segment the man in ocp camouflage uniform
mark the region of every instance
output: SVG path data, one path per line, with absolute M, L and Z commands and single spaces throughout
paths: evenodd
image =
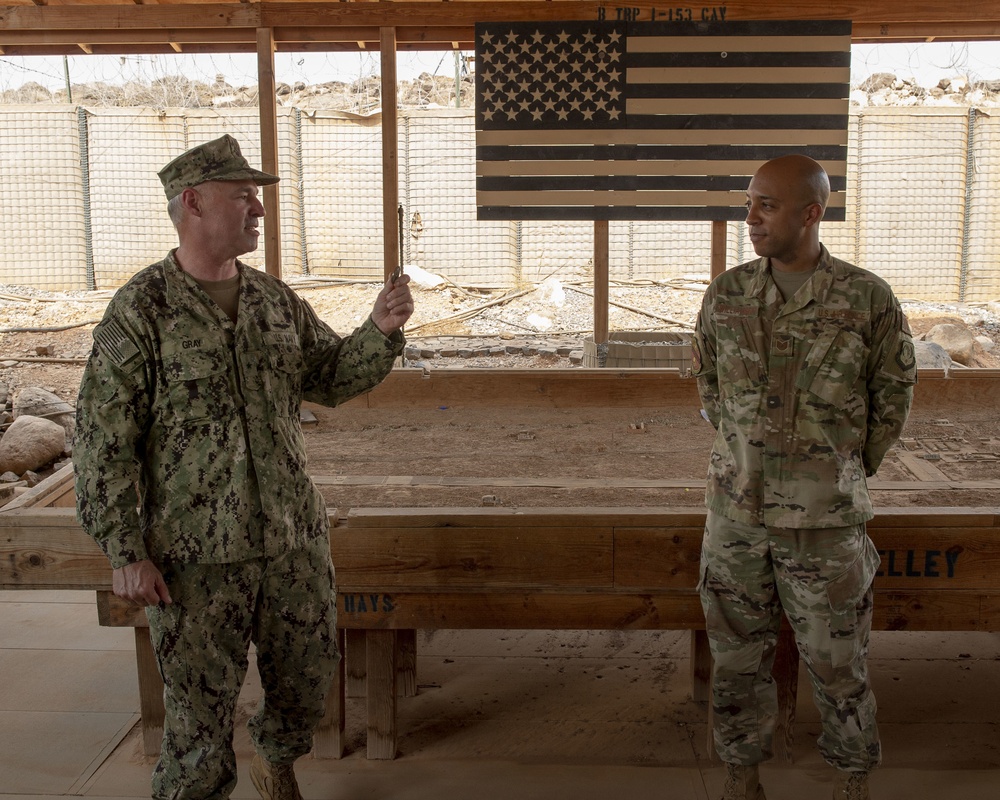
M 885 280 L 831 256 L 819 240 L 819 228 L 830 194 L 828 175 L 816 161 L 796 154 L 765 163 L 747 188 L 747 226 L 758 259 L 721 274 L 706 291 L 694 335 L 694 369 L 705 411 L 717 431 L 709 467 L 700 590 L 713 659 L 713 733 L 716 749 L 727 767 L 723 800 L 765 800 L 757 765 L 770 757 L 778 703 L 771 673 L 782 610 L 789 621 L 812 684 L 822 726 L 819 746 L 824 759 L 836 769 L 835 800 L 868 800 L 868 774 L 880 763 L 881 751 L 866 660 L 872 612 L 872 583 L 880 559 L 864 528 L 873 513 L 866 482 L 900 434 L 910 408 L 916 375 L 913 345 L 904 314 Z
M 94 346 L 81 383 L 74 453 L 78 518 L 111 560 L 115 594 L 146 607 L 158 666 L 164 681 L 166 713 L 162 749 L 152 777 L 153 800 L 219 800 L 230 797 L 238 778 L 232 742 L 237 699 L 247 671 L 249 643 L 255 645 L 264 698 L 248 726 L 256 752 L 250 776 L 264 800 L 301 800 L 291 763 L 309 751 L 339 657 L 327 513 L 322 496 L 309 477 L 299 416 L 302 399 L 334 406 L 374 387 L 386 376 L 404 345 L 401 328 L 414 309 L 406 275 L 385 282 L 368 319 L 350 335 L 340 338 L 285 283 L 238 262 L 238 256 L 256 249 L 262 208 L 257 189 L 280 179 L 251 168 L 229 135 L 188 150 L 159 172 L 180 244 L 165 259 L 139 272 L 116 293 L 94 335 Z

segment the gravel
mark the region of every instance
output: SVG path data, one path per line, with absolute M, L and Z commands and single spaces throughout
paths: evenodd
M 406 327 L 407 338 L 422 362 L 436 359 L 434 366 L 444 366 L 446 361 L 463 366 L 563 366 L 574 361 L 593 326 L 593 291 L 583 284 L 562 284 L 552 279 L 540 285 L 530 285 L 504 292 L 470 289 L 447 284 L 433 288 L 413 287 L 416 311 Z M 609 330 L 613 331 L 692 331 L 706 281 L 681 280 L 659 284 L 614 284 L 609 287 Z M 83 291 L 53 292 L 35 288 L 0 284 L 0 339 L 12 329 L 38 329 L 83 328 L 100 320 L 112 291 L 87 292 Z M 340 333 L 349 332 L 366 318 L 380 288 L 380 284 L 325 281 L 311 277 L 291 277 L 287 281 L 313 306 L 319 316 Z M 1000 302 L 969 304 L 946 303 L 901 299 L 902 305 L 918 335 L 937 319 L 948 317 L 965 322 L 975 333 L 1000 342 Z M 519 347 L 535 348 L 531 354 Z M 409 361 L 418 360 L 411 351 Z

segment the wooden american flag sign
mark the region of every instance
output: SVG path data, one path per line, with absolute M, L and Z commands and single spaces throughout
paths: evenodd
M 790 153 L 805 153 L 825 165 L 833 191 L 825 219 L 843 221 L 848 134 L 851 23 L 847 21 L 732 21 L 717 23 L 575 21 L 534 23 L 482 23 L 476 25 L 476 129 L 478 218 L 486 220 L 598 219 L 697 220 L 743 220 L 746 188 L 753 173 L 767 159 Z

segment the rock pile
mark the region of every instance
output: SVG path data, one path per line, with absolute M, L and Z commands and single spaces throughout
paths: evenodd
M 71 85 L 74 104 L 102 107 L 217 108 L 258 107 L 258 86 L 233 87 L 219 74 L 211 84 L 178 76 L 170 76 L 148 82 L 129 82 L 118 86 L 102 82 Z M 333 109 L 362 114 L 371 113 L 381 107 L 381 85 L 379 76 L 366 76 L 352 82 L 333 81 L 312 85 L 302 82 L 276 84 L 276 97 L 279 105 L 304 109 Z M 398 81 L 398 106 L 402 108 L 455 107 L 455 78 L 423 73 L 417 79 Z M 0 104 L 62 104 L 67 102 L 67 92 L 63 89 L 51 91 L 35 82 L 29 82 L 19 88 L 0 92 Z M 467 76 L 460 82 L 460 99 L 462 107 L 472 107 L 474 103 L 474 78 Z
M 941 79 L 936 86 L 928 89 L 911 80 L 902 79 L 891 73 L 877 73 L 864 80 L 851 94 L 851 104 L 858 107 L 957 106 L 1000 106 L 1000 80 L 973 81 L 964 75 Z
M 51 466 L 58 460 L 69 456 L 75 425 L 74 409 L 56 395 L 42 388 L 26 387 L 19 392 L 15 400 L 11 402 L 7 386 L 0 384 L 0 474 L 0 503 L 5 502 L 17 486 L 33 486 L 39 482 L 39 472 Z
M 259 105 L 258 86 L 233 86 L 218 74 L 214 82 L 208 83 L 179 76 L 168 76 L 147 82 L 133 81 L 118 85 L 100 82 L 71 85 L 73 102 L 85 106 L 116 107 L 152 107 L 221 108 L 254 107 Z M 851 93 L 851 104 L 859 107 L 948 105 L 957 106 L 1000 106 L 1000 80 L 976 81 L 964 76 L 945 77 L 930 89 L 890 73 L 876 73 L 863 81 Z M 276 84 L 276 98 L 279 105 L 304 109 L 333 109 L 368 115 L 381 107 L 380 77 L 368 75 L 351 82 L 332 81 L 316 84 L 301 82 Z M 455 107 L 455 77 L 423 73 L 415 79 L 398 81 L 398 103 L 399 108 Z M 0 93 L 0 104 L 62 104 L 68 102 L 65 89 L 51 91 L 34 81 Z M 464 75 L 460 81 L 460 107 L 471 108 L 475 102 L 474 75 Z

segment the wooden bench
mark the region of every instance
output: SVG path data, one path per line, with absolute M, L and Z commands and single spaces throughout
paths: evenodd
M 709 663 L 696 587 L 704 511 L 655 508 L 579 508 L 354 509 L 341 519 L 332 511 L 331 547 L 337 575 L 338 627 L 351 638 L 313 750 L 318 757 L 338 757 L 343 753 L 345 688 L 351 679 L 366 682 L 368 758 L 392 759 L 397 750 L 397 703 L 400 669 L 407 693 L 414 693 L 415 629 L 599 629 L 692 630 L 694 697 L 706 699 Z M 869 530 L 884 558 L 876 581 L 875 628 L 881 630 L 1000 631 L 1000 508 L 880 508 Z M 62 474 L 0 511 L 0 588 L 96 589 L 100 624 L 134 626 L 145 751 L 157 753 L 163 728 L 162 684 L 155 668 L 143 611 L 125 606 L 110 593 L 110 568 L 96 544 L 81 531 L 65 501 L 67 476 Z M 775 672 L 785 703 L 785 736 L 790 735 L 797 661 L 786 637 Z

